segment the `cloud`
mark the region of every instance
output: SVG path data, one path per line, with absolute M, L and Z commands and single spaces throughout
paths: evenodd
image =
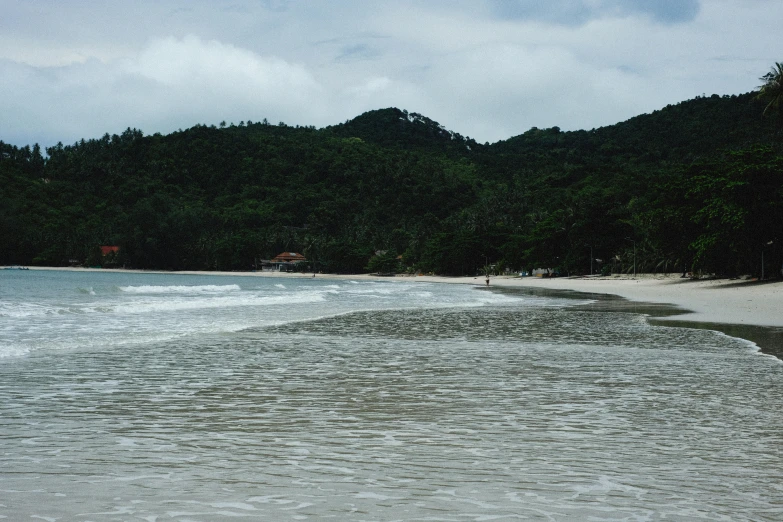
M 607 17 L 646 16 L 663 23 L 675 23 L 692 21 L 699 12 L 699 0 L 550 0 L 543 2 L 536 0 L 491 0 L 495 13 L 502 18 L 513 19 L 535 20 L 564 25 L 580 25 L 593 20 Z
M 650 16 L 655 20 L 666 23 L 679 23 L 691 21 L 695 19 L 700 9 L 700 4 L 698 0 L 657 0 L 653 1 L 645 0 L 628 0 L 624 1 L 616 0 L 612 4 L 616 4 L 619 10 L 631 13 L 642 13 Z
M 470 51 L 443 62 L 431 72 L 432 92 L 452 91 L 452 95 L 431 101 L 430 117 L 450 127 L 452 121 L 471 121 L 475 138 L 485 137 L 491 141 L 516 135 L 533 126 L 544 127 L 560 126 L 565 130 L 587 129 L 616 122 L 636 114 L 639 109 L 639 98 L 646 98 L 655 109 L 661 98 L 655 99 L 655 86 L 636 73 L 618 68 L 594 65 L 581 60 L 574 52 L 554 46 L 504 45 Z
M 368 60 L 375 59 L 381 56 L 381 52 L 377 49 L 365 43 L 355 43 L 357 44 L 348 45 L 343 47 L 340 55 L 336 59 L 336 61 L 340 61 L 347 62 L 359 60 Z
M 250 51 L 215 41 L 204 41 L 192 36 L 181 39 L 169 38 L 152 41 L 137 56 L 108 63 L 93 59 L 83 63 L 60 67 L 35 67 L 7 61 L 0 62 L 0 90 L 6 94 L 0 102 L 0 109 L 4 114 L 4 125 L 15 128 L 22 136 L 35 134 L 37 128 L 48 128 L 45 138 L 68 141 L 120 131 L 127 127 L 137 127 L 148 132 L 167 132 L 199 123 L 215 123 L 222 120 L 275 119 L 291 115 L 322 95 L 322 88 L 305 67 L 272 56 L 261 56 Z
M 264 57 L 247 50 L 213 40 L 203 41 L 193 35 L 182 39 L 170 38 L 154 41 L 132 62 L 126 62 L 126 72 L 146 78 L 172 89 L 189 90 L 200 96 L 219 89 L 222 95 L 248 102 L 261 97 L 276 97 L 279 103 L 299 103 L 318 90 L 317 82 L 303 66 L 289 63 L 276 57 Z
M 348 89 L 351 95 L 361 98 L 366 98 L 379 93 L 383 93 L 389 90 L 392 85 L 392 81 L 386 77 L 378 77 L 370 79 L 361 85 Z
M 136 127 L 147 133 L 172 131 L 198 124 L 264 119 L 302 125 L 329 126 L 373 109 L 393 106 L 424 114 L 454 131 L 481 141 L 493 141 L 519 134 L 532 127 L 591 128 L 612 123 L 702 94 L 744 93 L 758 86 L 758 79 L 780 55 L 778 21 L 783 18 L 783 3 L 778 0 L 556 0 L 450 0 L 378 2 L 306 2 L 238 0 L 219 6 L 207 0 L 164 0 L 136 3 L 71 1 L 67 2 L 5 2 L 0 28 L 0 139 L 14 144 L 70 142 Z

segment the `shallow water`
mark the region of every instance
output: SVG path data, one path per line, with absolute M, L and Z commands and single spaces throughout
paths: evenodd
M 750 343 L 710 331 L 650 326 L 641 315 L 575 310 L 567 299 L 502 295 L 457 285 L 277 280 L 164 275 L 39 273 L 34 271 L 1 280 L 0 293 L 0 447 L 0 515 L 14 521 L 36 517 L 48 520 L 415 520 L 780 520 L 783 516 L 783 420 L 783 363 L 758 353 Z

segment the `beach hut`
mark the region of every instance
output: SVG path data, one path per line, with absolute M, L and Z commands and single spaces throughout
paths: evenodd
M 296 263 L 306 262 L 306 258 L 301 254 L 294 252 L 283 252 L 271 259 L 268 264 L 264 262 L 264 269 L 271 269 L 275 271 L 286 271 L 284 272 L 292 271 Z

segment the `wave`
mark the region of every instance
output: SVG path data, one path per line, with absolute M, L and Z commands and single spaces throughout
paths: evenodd
M 44 306 L 31 303 L 18 303 L 10 304 L 0 303 L 0 317 L 21 318 L 43 316 L 51 314 L 62 313 L 64 309 L 55 305 Z
M 30 352 L 30 348 L 10 345 L 6 345 L 4 346 L 0 346 L 0 359 L 10 357 L 20 357 L 26 355 Z
M 239 291 L 241 290 L 240 286 L 235 284 L 229 285 L 203 285 L 185 286 L 181 285 L 173 286 L 155 286 L 151 285 L 131 286 L 122 286 L 118 288 L 123 292 L 137 294 L 214 294 Z
M 347 288 L 343 291 L 347 294 L 358 295 L 384 295 L 388 296 L 393 295 L 403 295 L 407 294 L 414 295 L 418 295 L 421 291 L 423 287 L 419 285 L 413 285 L 397 284 L 393 286 L 389 285 L 382 285 L 378 285 L 356 286 Z
M 115 306 L 113 310 L 119 313 L 136 314 L 154 312 L 166 312 L 186 310 L 265 306 L 303 304 L 325 301 L 325 293 L 311 293 L 307 294 L 295 294 L 272 296 L 247 295 L 234 297 L 227 297 L 223 296 L 207 298 L 193 298 L 178 300 L 154 300 L 123 303 Z

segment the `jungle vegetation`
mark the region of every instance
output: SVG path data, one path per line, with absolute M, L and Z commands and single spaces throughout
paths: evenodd
M 418 271 L 446 274 L 474 274 L 487 264 L 521 270 L 547 266 L 569 274 L 590 272 L 597 271 L 631 272 L 635 260 L 637 272 L 688 271 L 723 275 L 760 274 L 762 251 L 768 274 L 779 273 L 783 258 L 783 120 L 780 85 L 781 64 L 776 64 L 757 92 L 730 96 L 702 96 L 604 128 L 569 132 L 536 128 L 495 144 L 480 143 L 449 130 L 422 115 L 392 108 L 368 112 L 344 123 L 320 129 L 250 121 L 227 125 L 200 125 L 166 135 L 145 135 L 137 128 L 68 145 L 20 147 L 0 143 L 0 264 L 63 266 L 70 263 L 155 269 L 250 270 L 283 250 L 300 251 L 310 260 L 312 269 L 335 272 Z M 109 259 L 100 256 L 100 245 L 119 245 L 120 251 Z

